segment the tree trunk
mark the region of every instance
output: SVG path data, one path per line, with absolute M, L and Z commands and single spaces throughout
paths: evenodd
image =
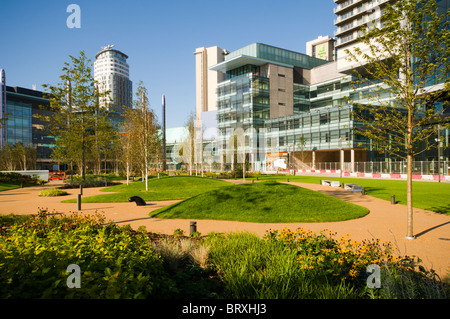
M 128 160 L 126 164 L 127 178 L 127 187 L 129 184 L 130 171 L 129 168 L 129 164 Z
M 407 158 L 407 214 L 408 218 L 407 229 L 407 234 L 406 238 L 409 239 L 414 239 L 413 226 L 413 217 L 412 196 L 412 169 L 413 159 L 412 155 L 408 155 Z

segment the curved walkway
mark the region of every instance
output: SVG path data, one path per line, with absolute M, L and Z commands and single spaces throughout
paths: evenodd
M 407 220 L 406 206 L 400 205 L 391 205 L 390 202 L 365 195 L 351 193 L 339 188 L 333 188 L 316 184 L 290 182 L 289 184 L 311 189 L 350 202 L 366 207 L 370 210 L 369 214 L 363 218 L 347 221 L 323 223 L 256 223 L 225 221 L 197 220 L 197 229 L 200 233 L 219 232 L 250 231 L 261 236 L 268 230 L 287 228 L 294 230 L 298 228 L 304 228 L 316 232 L 326 229 L 336 232 L 338 237 L 350 234 L 351 239 L 359 241 L 376 238 L 383 242 L 393 242 L 401 255 L 417 256 L 422 259 L 424 265 L 429 268 L 433 268 L 443 279 L 450 270 L 450 216 L 438 214 L 420 209 L 414 209 L 414 224 L 415 240 L 405 239 Z M 133 203 L 83 203 L 81 209 L 83 213 L 92 214 L 96 211 L 105 215 L 106 219 L 121 225 L 129 224 L 135 229 L 141 226 L 145 226 L 149 232 L 168 234 L 173 234 L 175 229 L 180 228 L 187 234 L 189 233 L 189 220 L 168 220 L 148 217 L 148 213 L 161 207 L 169 205 L 178 201 L 147 202 L 147 206 L 137 206 Z M 43 186 L 31 187 L 0 192 L 0 214 L 34 214 L 41 208 L 47 209 L 51 212 L 68 213 L 77 211 L 77 204 L 60 203 L 64 199 L 75 198 L 80 189 L 71 189 L 67 190 L 70 195 L 63 197 L 38 197 L 40 190 L 58 186 L 58 182 L 51 182 Z M 89 196 L 99 194 L 101 188 L 88 188 L 83 190 L 83 196 Z M 231 181 L 238 184 L 242 181 Z

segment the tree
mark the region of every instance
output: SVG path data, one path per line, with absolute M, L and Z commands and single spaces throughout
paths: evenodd
M 362 87 L 366 88 L 366 92 L 359 92 L 359 101 L 353 97 L 350 102 L 354 107 L 353 115 L 354 120 L 361 123 L 361 127 L 356 129 L 356 133 L 364 136 L 372 141 L 372 147 L 381 153 L 387 153 L 407 160 L 407 209 L 408 215 L 407 238 L 413 239 L 412 170 L 414 157 L 433 147 L 433 137 L 437 132 L 437 124 L 443 124 L 449 119 L 444 119 L 443 111 L 448 105 L 449 83 L 449 47 L 448 12 L 439 12 L 435 0 L 399 0 L 387 4 L 379 21 L 371 21 L 368 26 L 363 26 L 360 35 L 360 45 L 346 51 L 349 61 L 357 62 L 358 67 L 354 69 L 357 80 L 353 82 L 355 90 Z M 365 98 L 367 103 L 360 102 Z
M 4 145 L 3 149 L 0 150 L 0 170 L 11 170 L 9 171 L 18 170 L 24 170 L 35 169 L 36 167 L 37 152 L 35 147 L 30 143 L 25 147 L 21 142 L 17 142 L 12 146 L 9 144 Z
M 70 165 L 77 164 L 81 175 L 84 180 L 85 177 L 88 160 L 94 161 L 101 155 L 97 152 L 99 145 L 99 138 L 101 129 L 105 129 L 106 125 L 99 125 L 99 123 L 106 123 L 106 113 L 99 109 L 98 101 L 101 97 L 105 97 L 109 92 L 99 92 L 96 88 L 96 83 L 91 74 L 91 60 L 86 57 L 85 53 L 82 50 L 79 57 L 70 56 L 71 63 L 65 62 L 60 76 L 61 82 L 55 86 L 47 84 L 42 85 L 46 91 L 46 96 L 50 102 L 50 108 L 53 112 L 52 116 L 41 116 L 42 119 L 48 122 L 47 130 L 49 134 L 55 137 L 55 148 L 52 157 Z
M 160 127 L 157 122 L 157 118 L 153 110 L 149 106 L 149 102 L 147 90 L 140 80 L 137 90 L 133 109 L 128 109 L 124 115 L 124 121 L 122 125 L 122 132 L 120 137 L 120 141 L 122 156 L 122 160 L 127 172 L 127 179 L 128 181 L 131 170 L 138 169 L 141 171 L 143 180 L 146 184 L 146 190 L 148 190 L 148 177 L 149 169 L 153 166 L 154 170 L 158 168 L 159 160 L 161 157 L 161 138 L 158 132 Z

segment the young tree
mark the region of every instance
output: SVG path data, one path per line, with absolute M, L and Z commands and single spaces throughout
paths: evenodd
M 123 161 L 127 171 L 127 179 L 128 181 L 130 172 L 133 168 L 141 170 L 143 180 L 146 185 L 146 190 L 148 190 L 148 174 L 151 166 L 158 168 L 158 161 L 161 156 L 161 139 L 158 133 L 160 127 L 157 122 L 157 118 L 153 110 L 149 108 L 149 102 L 147 90 L 140 80 L 137 90 L 133 109 L 129 109 L 125 113 L 120 140 L 122 151 Z
M 407 210 L 408 214 L 407 238 L 414 239 L 413 226 L 412 187 L 412 171 L 414 157 L 434 146 L 432 137 L 437 133 L 437 124 L 445 125 L 443 108 L 448 107 L 449 81 L 449 46 L 450 36 L 448 28 L 448 12 L 439 12 L 435 0 L 400 0 L 387 3 L 382 9 L 381 20 L 372 21 L 360 31 L 360 45 L 351 50 L 346 50 L 349 61 L 357 62 L 355 88 L 371 85 L 371 89 L 360 93 L 359 98 L 366 99 L 367 103 L 363 104 L 354 99 L 349 102 L 354 106 L 353 117 L 363 125 L 355 131 L 373 141 L 372 147 L 382 153 L 387 153 L 405 159 L 407 163 Z
M 91 72 L 91 60 L 86 57 L 85 53 L 82 50 L 79 57 L 70 56 L 71 63 L 65 62 L 60 77 L 61 81 L 58 85 L 54 86 L 47 84 L 43 85 L 46 90 L 47 96 L 50 102 L 50 108 L 54 112 L 52 116 L 42 116 L 42 119 L 49 123 L 47 128 L 49 134 L 55 137 L 55 147 L 52 157 L 70 165 L 76 163 L 83 179 L 85 178 L 87 162 L 90 160 L 95 161 L 96 147 L 98 147 L 98 138 L 100 130 L 98 123 L 106 117 L 105 113 L 99 112 L 98 101 L 101 97 L 107 96 L 108 92 L 99 92 L 96 88 L 96 84 Z

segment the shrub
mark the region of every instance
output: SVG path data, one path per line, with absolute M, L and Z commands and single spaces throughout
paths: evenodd
M 70 179 L 66 179 L 64 188 L 79 188 L 81 185 L 83 188 L 94 187 L 99 187 L 110 186 L 118 184 L 117 182 L 113 182 L 111 181 L 111 177 L 107 175 L 103 176 L 99 175 L 87 175 L 84 180 L 80 177 L 78 177 Z
M 13 172 L 3 173 L 0 172 L 0 182 L 4 183 L 13 184 L 34 185 L 40 185 L 44 183 L 46 182 L 42 180 L 41 180 L 35 176 L 25 175 L 18 173 Z
M 171 296 L 175 292 L 174 283 L 167 275 L 163 268 L 161 257 L 150 244 L 147 237 L 140 233 L 131 232 L 129 228 L 110 224 L 103 226 L 104 220 L 100 215 L 86 216 L 74 214 L 68 217 L 49 217 L 44 210 L 19 224 L 11 223 L 2 229 L 0 242 L 0 298 L 142 298 Z M 69 275 L 66 270 L 69 264 L 77 264 L 81 270 L 81 289 L 69 289 L 65 283 Z
M 60 189 L 54 188 L 50 189 L 48 189 L 42 190 L 39 194 L 39 196 L 50 197 L 57 196 L 61 196 L 68 195 L 68 193 L 67 192 Z

